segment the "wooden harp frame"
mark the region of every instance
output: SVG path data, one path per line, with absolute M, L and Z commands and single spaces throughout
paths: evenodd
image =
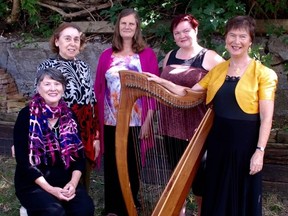
M 153 97 L 159 102 L 169 106 L 186 109 L 192 108 L 203 101 L 205 96 L 203 93 L 196 92 L 188 90 L 186 96 L 179 96 L 172 93 L 162 86 L 154 82 L 147 80 L 147 75 L 137 72 L 127 70 L 119 71 L 120 75 L 121 87 L 120 104 L 118 112 L 116 130 L 116 160 L 120 184 L 123 195 L 129 216 L 138 216 L 131 190 L 128 172 L 127 153 L 127 141 L 131 111 L 134 104 L 137 99 L 142 96 Z M 153 211 L 152 216 L 167 216 L 178 215 L 189 192 L 192 183 L 204 152 L 204 143 L 212 124 L 214 115 L 213 111 L 209 108 L 192 138 L 189 144 L 171 176 L 157 204 Z

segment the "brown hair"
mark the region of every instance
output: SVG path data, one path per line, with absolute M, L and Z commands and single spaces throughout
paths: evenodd
M 58 48 L 55 44 L 55 40 L 58 39 L 59 39 L 61 32 L 65 29 L 70 27 L 75 29 L 79 31 L 81 35 L 80 38 L 80 50 L 83 50 L 85 42 L 86 39 L 84 34 L 81 31 L 80 27 L 73 23 L 65 22 L 61 24 L 60 24 L 58 28 L 55 29 L 52 36 L 51 37 L 49 42 L 50 44 L 51 51 L 54 53 L 59 53 L 59 46 Z
M 191 27 L 195 30 L 199 25 L 199 23 L 197 19 L 193 16 L 189 14 L 183 14 L 179 15 L 173 19 L 170 26 L 170 30 L 173 35 L 173 31 L 177 26 L 180 22 L 187 21 L 191 24 Z
M 121 18 L 128 16 L 132 14 L 133 14 L 136 20 L 136 25 L 137 25 L 136 29 L 135 34 L 132 40 L 132 48 L 133 52 L 138 53 L 142 51 L 146 46 L 146 43 L 143 38 L 141 31 L 141 22 L 140 18 L 138 14 L 135 10 L 131 8 L 126 8 L 128 9 L 124 9 L 119 13 L 115 26 L 115 28 L 112 41 L 112 47 L 113 51 L 118 52 L 123 50 L 123 40 L 121 36 L 120 35 L 119 27 Z
M 249 16 L 237 16 L 228 20 L 227 24 L 226 22 L 225 33 L 225 37 L 227 36 L 228 32 L 232 30 L 233 29 L 244 29 L 248 31 L 251 38 L 251 41 L 252 43 L 255 37 L 255 27 L 256 23 L 254 19 Z

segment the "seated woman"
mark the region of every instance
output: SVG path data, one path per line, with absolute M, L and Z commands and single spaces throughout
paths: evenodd
M 83 185 L 79 181 L 81 175 L 85 168 L 85 164 L 84 151 L 77 126 L 70 110 L 62 98 L 65 88 L 66 81 L 61 72 L 56 69 L 50 68 L 38 71 L 36 79 L 37 91 L 28 106 L 27 106 L 20 111 L 14 127 L 14 141 L 16 161 L 15 184 L 16 195 L 21 203 L 27 210 L 29 216 L 49 216 L 53 215 L 62 216 L 78 216 L 82 215 L 89 216 L 94 216 L 94 206 L 93 201 L 89 196 Z

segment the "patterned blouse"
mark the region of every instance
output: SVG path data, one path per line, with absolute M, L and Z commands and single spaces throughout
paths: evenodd
M 120 93 L 121 86 L 119 74 L 119 70 L 131 70 L 135 71 L 142 72 L 139 56 L 138 54 L 134 54 L 133 56 L 121 57 L 116 56 L 112 55 L 111 57 L 112 59 L 110 67 L 105 74 L 107 85 L 107 90 L 105 94 L 104 107 L 104 124 L 109 125 L 116 126 L 117 109 L 119 109 Z M 137 100 L 132 109 L 131 119 L 130 122 L 130 126 L 141 126 L 141 113 L 142 111 L 141 100 Z
M 83 61 L 78 59 L 74 60 L 66 60 L 60 57 L 50 58 L 44 61 L 38 66 L 37 71 L 50 67 L 59 69 L 65 77 L 67 82 L 65 93 L 65 100 L 70 108 L 73 104 L 79 104 L 84 105 L 91 104 L 95 104 L 96 101 L 93 89 L 93 82 L 91 73 L 89 65 Z

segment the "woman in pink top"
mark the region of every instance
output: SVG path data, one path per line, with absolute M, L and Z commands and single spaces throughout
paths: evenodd
M 132 9 L 124 9 L 119 15 L 115 27 L 112 44 L 112 48 L 103 51 L 99 59 L 94 87 L 98 104 L 100 128 L 100 138 L 102 146 L 102 151 L 104 148 L 104 194 L 105 198 L 104 203 L 105 207 L 104 211 L 104 215 L 111 213 L 123 216 L 128 215 L 125 205 L 121 190 L 116 166 L 115 147 L 115 134 L 120 93 L 121 88 L 119 74 L 119 70 L 132 70 L 140 73 L 146 71 L 159 76 L 158 64 L 156 56 L 152 49 L 148 48 L 141 35 L 140 20 L 136 11 Z M 145 150 L 147 146 L 151 146 L 152 137 L 152 132 L 149 126 L 151 123 L 153 112 L 148 106 L 148 99 L 144 97 L 136 101 L 132 111 L 128 141 L 128 167 L 131 186 L 133 196 L 136 206 L 140 208 L 141 206 L 137 198 L 139 187 L 138 167 L 140 164 L 135 155 L 140 152 L 138 148 L 134 149 L 140 144 L 142 161 L 145 156 Z M 135 141 L 135 132 L 140 139 Z

